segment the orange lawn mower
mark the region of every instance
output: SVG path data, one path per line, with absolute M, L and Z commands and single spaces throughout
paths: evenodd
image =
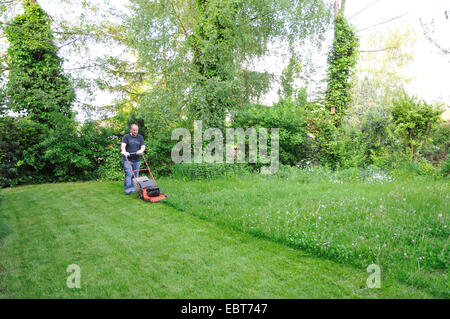
M 146 160 L 144 156 L 141 154 L 142 158 L 143 158 L 147 168 L 137 170 L 133 170 L 131 164 L 126 156 L 125 157 L 127 161 L 133 176 L 135 191 L 139 194 L 139 198 L 145 201 L 152 203 L 159 202 L 159 201 L 167 199 L 168 196 L 162 193 L 157 185 L 156 180 L 155 180 Z M 153 179 L 151 180 L 146 176 L 136 177 L 135 173 L 140 171 L 148 171 Z M 132 158 L 138 155 L 135 153 L 130 153 L 130 157 Z

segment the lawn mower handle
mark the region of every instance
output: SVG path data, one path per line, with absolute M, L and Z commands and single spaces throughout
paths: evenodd
M 154 177 L 144 156 L 142 155 L 144 154 L 140 154 L 140 155 L 144 161 L 147 168 L 145 169 L 133 170 L 131 165 L 127 156 L 125 156 L 125 160 L 126 160 L 129 166 L 133 176 L 136 180 L 135 172 L 144 171 L 148 171 L 150 174 L 156 185 L 156 181 Z M 129 153 L 131 157 L 131 155 L 137 155 L 136 152 L 132 152 L 134 153 Z
M 138 155 L 137 152 L 133 152 L 128 154 L 131 156 L 132 155 Z

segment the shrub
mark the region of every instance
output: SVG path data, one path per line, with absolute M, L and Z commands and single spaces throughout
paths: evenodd
M 442 123 L 435 127 L 432 131 L 430 135 L 430 139 L 431 139 L 430 143 L 425 144 L 421 153 L 425 158 L 432 162 L 436 164 L 447 157 L 450 144 L 450 124 L 446 123 Z
M 415 160 L 420 149 L 427 140 L 431 132 L 438 124 L 441 111 L 426 103 L 404 93 L 392 101 L 392 115 L 394 128 L 393 129 L 394 133 L 403 141 L 404 149 L 410 156 L 410 160 Z
M 245 130 L 252 127 L 258 131 L 259 128 L 279 128 L 279 158 L 281 164 L 292 165 L 297 165 L 300 161 L 308 158 L 309 151 L 311 148 L 307 138 L 307 122 L 304 109 L 292 102 L 288 101 L 283 101 L 271 107 L 268 107 L 260 105 L 250 106 L 235 113 L 233 117 L 232 128 L 242 128 Z M 269 132 L 268 150 L 270 153 L 270 130 Z
M 172 149 L 176 142 L 171 140 L 171 131 L 168 129 L 157 132 L 150 132 L 149 136 L 145 142 L 146 146 L 145 156 L 152 171 L 155 175 L 162 175 L 167 176 L 171 174 L 173 169 L 174 163 L 171 157 L 171 153 Z
M 101 159 L 101 163 L 96 172 L 96 177 L 97 175 L 99 180 L 110 181 L 116 181 L 123 180 L 124 174 L 122 155 L 120 151 L 120 140 L 115 140 L 117 141 L 105 149 L 103 157 Z
M 368 161 L 368 151 L 370 148 L 368 144 L 364 140 L 361 131 L 357 127 L 348 125 L 346 126 L 342 126 L 338 129 L 333 137 L 331 148 L 337 158 L 336 168 L 344 169 L 354 167 L 362 167 L 366 165 Z
M 2 187 L 14 186 L 18 184 L 28 183 L 33 180 L 34 172 L 28 168 L 21 166 L 24 160 L 23 151 L 39 143 L 41 135 L 47 133 L 47 128 L 40 124 L 32 121 L 26 118 L 16 118 L 5 116 L 0 118 L 0 131 L 4 132 L 0 137 L 0 174 L 1 178 L 0 182 Z
M 34 171 L 35 182 L 58 182 L 95 179 L 97 169 L 99 165 L 99 158 L 103 157 L 105 149 L 111 144 L 110 133 L 107 129 L 99 127 L 95 122 L 87 122 L 82 127 L 77 127 L 77 123 L 71 119 L 61 117 L 54 129 L 49 130 L 48 134 L 41 136 L 41 142 L 24 151 L 24 161 L 20 164 L 25 167 L 30 168 Z
M 379 164 L 380 158 L 385 158 L 387 149 L 391 150 L 396 141 L 389 130 L 389 125 L 391 124 L 389 111 L 386 107 L 378 106 L 348 116 L 339 128 L 333 138 L 333 147 L 338 157 L 338 167 L 342 168 L 359 167 L 366 167 L 373 164 L 380 166 L 385 166 Z
M 441 161 L 440 165 L 441 169 L 441 175 L 445 177 L 448 177 L 450 173 L 450 156 L 446 156 L 448 157 L 446 159 Z
M 335 169 L 338 165 L 339 155 L 333 145 L 333 139 L 336 137 L 337 131 L 334 120 L 329 111 L 322 105 L 318 103 L 308 103 L 304 105 L 306 114 L 308 135 L 307 142 L 307 158 L 304 164 L 308 165 L 312 163 L 318 165 L 318 164 Z

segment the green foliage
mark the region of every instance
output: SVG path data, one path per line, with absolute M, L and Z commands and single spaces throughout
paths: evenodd
M 62 181 L 85 180 L 95 178 L 96 169 L 105 149 L 110 143 L 111 132 L 90 121 L 79 127 L 74 120 L 71 105 L 75 97 L 73 88 L 68 76 L 64 75 L 62 68 L 62 60 L 58 55 L 58 48 L 54 43 L 54 37 L 50 24 L 52 20 L 41 8 L 36 1 L 24 0 L 24 13 L 16 16 L 5 28 L 6 37 L 9 43 L 7 61 L 9 72 L 5 92 L 7 110 L 17 112 L 26 118 L 1 118 L 2 131 L 8 132 L 1 139 L 0 168 L 2 172 L 2 185 L 13 186 L 19 184 Z
M 116 143 L 105 149 L 104 153 L 104 157 L 102 157 L 100 166 L 98 168 L 96 174 L 99 180 L 108 181 L 118 181 L 123 180 L 124 176 L 123 160 L 122 155 L 120 151 L 120 140 L 117 140 Z
M 260 127 L 265 129 L 275 128 L 279 128 L 279 158 L 281 164 L 296 165 L 302 160 L 307 159 L 310 153 L 310 145 L 307 139 L 307 121 L 305 112 L 303 108 L 294 102 L 284 101 L 277 104 L 272 107 L 268 107 L 260 105 L 250 106 L 235 113 L 233 117 L 232 127 L 237 128 L 242 128 L 245 130 L 252 127 L 258 131 Z M 268 131 L 269 136 L 268 143 L 268 151 L 270 151 L 270 131 Z
M 391 119 L 389 110 L 384 107 L 374 107 L 368 109 L 354 117 L 345 118 L 342 124 L 338 129 L 333 139 L 333 149 L 338 156 L 339 167 L 343 168 L 356 167 L 365 167 L 369 165 L 374 164 L 377 159 L 384 156 L 387 150 L 392 151 L 392 147 L 395 143 L 395 139 L 392 135 L 389 129 L 391 124 Z
M 191 114 L 195 114 L 196 117 L 205 121 L 205 127 L 217 127 L 223 129 L 224 125 L 226 110 L 233 107 L 232 103 L 238 101 L 230 101 L 229 96 L 240 95 L 238 86 L 234 85 L 233 80 L 236 69 L 232 52 L 232 48 L 236 46 L 236 35 L 233 27 L 235 23 L 235 17 L 238 7 L 233 3 L 228 1 L 200 0 L 196 0 L 197 21 L 195 31 L 191 36 L 189 41 L 194 53 L 194 60 L 193 65 L 197 75 L 193 89 L 193 98 L 190 104 Z
M 88 122 L 79 128 L 73 120 L 65 118 L 61 116 L 55 128 L 49 130 L 48 134 L 41 136 L 40 142 L 24 151 L 24 155 L 23 166 L 30 168 L 34 171 L 34 183 L 43 182 L 56 182 L 95 179 L 97 167 L 99 166 L 99 158 L 104 158 L 105 149 L 111 144 L 110 133 L 107 129 L 98 127 L 95 122 Z
M 166 176 L 171 174 L 174 164 L 171 157 L 171 151 L 176 142 L 171 140 L 171 130 L 167 129 L 160 131 L 151 133 L 145 142 L 146 146 L 146 150 L 145 152 L 148 163 L 154 175 L 164 175 Z
M 294 81 L 296 77 L 297 77 L 301 70 L 301 66 L 295 57 L 291 56 L 289 60 L 288 66 L 282 71 L 281 80 L 281 88 L 277 94 L 283 99 L 290 100 L 294 97 L 295 90 L 294 89 Z M 307 92 L 301 91 L 305 93 Z
M 333 116 L 330 113 L 321 103 L 301 103 L 300 106 L 305 109 L 307 121 L 307 129 L 309 133 L 308 140 L 309 147 L 308 150 L 308 156 L 305 162 L 320 164 L 327 167 L 336 168 L 339 160 L 339 156 L 333 146 L 333 140 L 337 134 L 337 130 L 335 125 Z
M 161 1 L 151 2 L 140 0 L 132 0 L 132 15 L 127 22 L 129 33 L 129 45 L 137 50 L 139 59 L 138 64 L 145 69 L 145 80 L 150 83 L 143 99 L 139 102 L 148 112 L 158 113 L 157 117 L 163 118 L 164 123 L 186 117 L 191 120 L 202 119 L 205 127 L 224 128 L 226 111 L 246 105 L 252 98 L 259 97 L 268 90 L 271 78 L 268 73 L 249 70 L 247 66 L 255 59 L 267 54 L 269 41 L 292 41 L 293 45 L 299 47 L 307 39 L 319 46 L 330 19 L 330 12 L 323 0 L 294 1 L 224 0 L 172 1 Z
M 445 177 L 449 177 L 450 173 L 450 156 L 447 156 L 447 158 L 441 161 L 440 165 L 441 167 L 441 174 Z
M 424 145 L 421 151 L 422 155 L 426 158 L 434 163 L 438 163 L 441 160 L 447 157 L 450 145 L 450 124 L 444 122 L 437 126 L 431 131 L 430 136 L 430 142 L 425 144 Z
M 438 124 L 439 116 L 441 112 L 425 102 L 417 100 L 415 97 L 410 97 L 405 93 L 392 101 L 392 115 L 394 128 L 393 131 L 403 142 L 405 152 L 409 154 L 411 160 L 416 160 L 418 152 L 424 143 L 428 141 L 429 136 L 433 128 Z
M 337 167 L 345 168 L 356 167 L 365 167 L 372 165 L 385 169 L 397 169 L 405 163 L 410 162 L 411 167 L 416 166 L 413 162 L 418 161 L 424 164 L 425 158 L 436 164 L 448 154 L 448 144 L 449 128 L 444 125 L 438 125 L 440 111 L 422 101 L 407 95 L 403 90 L 399 96 L 393 99 L 390 106 L 370 105 L 365 109 L 359 108 L 354 110 L 343 119 L 342 124 L 334 134 L 331 150 L 337 156 Z M 417 174 L 421 175 L 423 170 L 416 169 Z M 431 170 L 435 174 L 435 170 Z
M 355 30 L 348 22 L 344 16 L 341 14 L 335 18 L 335 29 L 333 46 L 328 58 L 327 87 L 325 98 L 325 104 L 328 108 L 335 107 L 336 124 L 340 124 L 340 122 L 351 102 L 351 79 L 355 70 L 358 54 L 359 40 Z
M 101 171 L 97 171 L 103 158 L 109 159 L 110 149 L 114 136 L 111 130 L 99 126 L 96 122 L 88 121 L 80 126 L 71 119 L 60 116 L 55 128 L 51 129 L 44 125 L 25 118 L 0 117 L 0 130 L 5 133 L 0 136 L 0 162 L 1 186 L 13 186 L 21 184 L 33 184 L 47 182 L 83 180 L 96 179 Z M 118 145 L 115 150 L 117 159 L 120 161 Z
M 22 167 L 24 160 L 23 151 L 34 146 L 40 142 L 40 136 L 46 133 L 49 130 L 41 124 L 32 121 L 26 118 L 16 118 L 4 116 L 0 118 L 0 131 L 3 132 L 0 136 L 0 177 L 1 175 L 0 185 L 3 187 L 32 182 L 34 172 L 26 167 Z
M 62 71 L 62 60 L 57 55 L 58 49 L 53 42 L 54 38 L 50 26 L 50 18 L 35 1 L 24 0 L 24 13 L 15 17 L 5 29 L 6 36 L 10 45 L 8 49 L 8 65 L 9 71 L 8 82 L 6 86 L 6 97 L 8 109 L 28 115 L 32 120 L 55 128 L 59 113 L 67 117 L 72 117 L 71 105 L 75 98 L 74 91 L 69 79 Z

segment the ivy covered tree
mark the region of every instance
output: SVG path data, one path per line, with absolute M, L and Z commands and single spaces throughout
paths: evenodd
M 32 120 L 51 127 L 55 127 L 57 120 L 61 116 L 73 118 L 71 106 L 75 98 L 74 90 L 68 76 L 63 73 L 62 66 L 62 60 L 57 54 L 58 49 L 54 42 L 54 37 L 50 25 L 51 20 L 35 0 L 23 0 L 24 13 L 15 17 L 5 29 L 6 37 L 9 42 L 7 66 L 9 71 L 8 80 L 5 91 L 7 105 L 8 109 L 28 116 Z
M 351 80 L 354 73 L 358 55 L 359 40 L 355 30 L 348 22 L 340 10 L 336 15 L 334 25 L 334 39 L 332 49 L 328 57 L 327 88 L 325 98 L 325 103 L 327 107 L 335 117 L 335 124 L 339 125 L 351 101 Z

